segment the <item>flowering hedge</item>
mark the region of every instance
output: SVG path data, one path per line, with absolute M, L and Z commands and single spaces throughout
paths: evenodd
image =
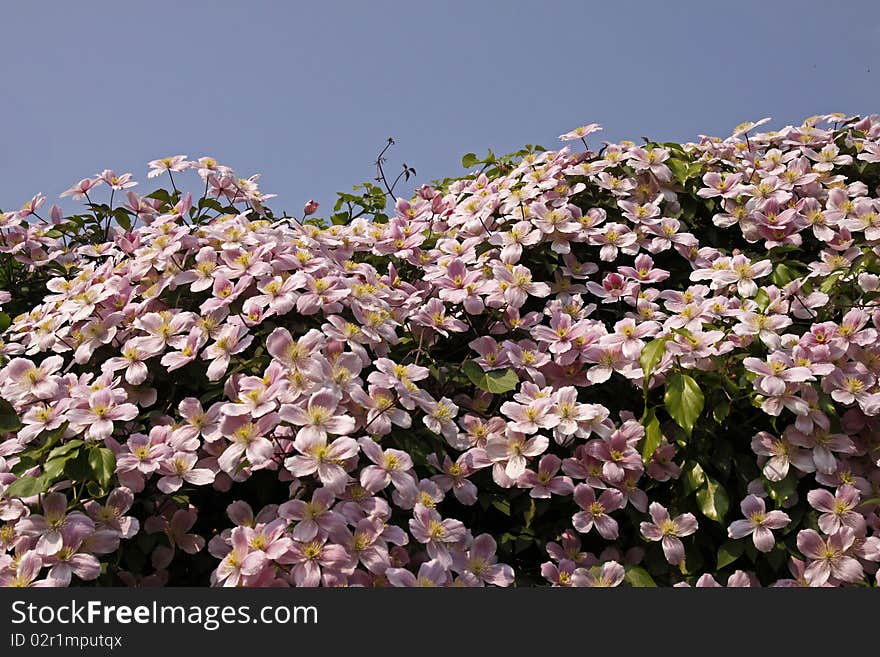
M 561 137 L 587 149 L 527 149 L 506 157 L 465 155 L 470 175 L 425 186 L 384 214 L 390 191 L 372 184 L 340 197 L 330 218 L 318 220 L 314 201 L 297 217 L 273 214 L 256 184 L 209 158 L 170 157 L 150 163 L 149 179 L 167 175 L 170 187 L 139 197 L 131 175 L 105 171 L 63 193 L 85 201 L 84 213 L 66 217 L 39 194 L 18 210 L 0 214 L 0 330 L 0 584 L 62 586 L 82 581 L 116 585 L 332 586 L 507 585 L 602 586 L 874 586 L 880 554 L 880 340 L 880 120 L 834 114 L 775 132 L 756 132 L 762 122 L 742 124 L 728 139 L 702 137 L 698 143 L 607 143 L 594 153 L 585 139 L 601 128 L 591 124 Z M 176 187 L 186 171 L 200 176 L 201 199 Z

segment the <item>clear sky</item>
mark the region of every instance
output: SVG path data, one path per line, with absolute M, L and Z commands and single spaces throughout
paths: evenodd
M 460 158 L 466 151 L 506 153 L 532 142 L 555 148 L 559 133 L 595 121 L 606 127 L 599 139 L 691 140 L 699 134 L 727 135 L 739 122 L 773 116 L 769 129 L 835 110 L 857 115 L 880 111 L 880 1 L 831 2 L 774 0 L 631 2 L 608 0 L 407 1 L 366 0 L 343 2 L 149 0 L 4 2 L 0 26 L 0 208 L 17 207 L 37 191 L 53 199 L 70 184 L 105 168 L 132 172 L 144 183 L 147 160 L 174 154 L 212 155 L 244 176 L 262 171 L 261 189 L 280 195 L 271 206 L 297 212 L 311 196 L 327 207 L 335 193 L 373 176 L 372 162 L 389 135 L 397 139 L 388 164 L 393 171 L 402 160 L 418 169 L 417 183 L 462 173 Z

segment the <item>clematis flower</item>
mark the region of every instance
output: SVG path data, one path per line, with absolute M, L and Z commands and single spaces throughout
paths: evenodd
M 754 495 L 749 495 L 741 503 L 741 510 L 746 519 L 734 521 L 728 528 L 728 536 L 732 539 L 739 539 L 751 534 L 754 545 L 760 551 L 765 553 L 771 551 L 775 545 L 775 539 L 771 530 L 783 528 L 790 523 L 790 517 L 780 510 L 766 511 L 764 500 Z
M 16 358 L 10 361 L 3 370 L 6 376 L 15 382 L 16 386 L 20 391 L 41 399 L 52 398 L 58 391 L 58 383 L 52 375 L 62 367 L 64 362 L 63 358 L 59 356 L 49 356 L 38 366 L 28 359 Z
M 460 521 L 452 519 L 442 519 L 437 511 L 421 504 L 416 504 L 414 510 L 414 516 L 409 522 L 410 531 L 414 539 L 425 545 L 429 556 L 445 567 L 450 567 L 454 561 L 449 548 L 465 539 L 466 532 L 465 527 Z
M 385 576 L 393 587 L 444 587 L 448 584 L 449 576 L 447 568 L 435 558 L 420 565 L 417 576 L 404 568 L 388 568 L 385 572 Z
M 170 494 L 180 489 L 185 482 L 196 486 L 211 484 L 216 476 L 213 471 L 207 468 L 195 468 L 198 458 L 196 454 L 185 452 L 177 452 L 167 461 L 163 461 L 158 472 L 162 476 L 157 483 L 157 488 L 166 494 Z
M 148 178 L 154 178 L 159 176 L 166 172 L 180 172 L 184 171 L 192 165 L 187 160 L 187 155 L 177 155 L 147 162 L 150 169 L 148 173 Z
M 43 560 L 39 553 L 35 551 L 30 551 L 23 554 L 14 569 L 6 570 L 0 568 L 0 587 L 22 588 L 31 587 L 38 587 L 50 585 L 50 583 L 45 581 L 35 581 L 43 568 Z
M 497 545 L 493 537 L 488 534 L 482 534 L 475 537 L 472 544 L 466 553 L 458 553 L 454 561 L 455 568 L 461 571 L 465 571 L 474 575 L 480 583 L 503 587 L 510 586 L 514 581 L 514 571 L 509 565 L 497 563 L 496 551 Z
M 486 442 L 486 454 L 489 460 L 503 466 L 505 475 L 513 481 L 517 479 L 525 472 L 528 458 L 534 457 L 544 453 L 549 445 L 549 441 L 545 436 L 539 435 L 527 439 L 524 434 L 509 429 L 505 437 L 493 437 Z
M 619 563 L 615 561 L 607 561 L 600 566 L 598 574 L 594 574 L 590 569 L 584 568 L 577 568 L 571 578 L 575 586 L 581 587 L 598 588 L 604 588 L 617 587 L 623 582 L 625 575 L 625 568 Z
M 677 565 L 685 560 L 685 550 L 680 538 L 694 533 L 698 527 L 696 519 L 691 513 L 681 514 L 673 519 L 665 507 L 656 502 L 652 502 L 649 507 L 649 512 L 653 523 L 644 522 L 640 523 L 640 531 L 643 537 L 651 541 L 660 541 L 666 559 L 670 564 Z
M 218 466 L 227 473 L 234 473 L 241 465 L 242 457 L 246 458 L 251 469 L 261 469 L 266 467 L 274 454 L 275 448 L 272 443 L 266 436 L 278 423 L 280 416 L 276 413 L 270 413 L 261 417 L 255 422 L 246 416 L 225 416 L 221 422 L 220 429 L 221 434 L 229 439 L 230 443 L 223 453 L 218 457 Z
M 554 494 L 563 496 L 572 494 L 574 486 L 569 476 L 556 476 L 561 466 L 562 461 L 556 455 L 546 454 L 540 460 L 537 473 L 526 469 L 517 479 L 517 486 L 529 489 L 529 495 L 533 498 L 549 498 Z
M 859 506 L 860 496 L 858 489 L 846 483 L 838 489 L 835 496 L 825 489 L 813 489 L 808 494 L 809 505 L 821 513 L 818 520 L 819 527 L 823 533 L 830 535 L 838 532 L 844 525 L 856 530 L 863 521 L 861 515 L 854 510 Z
M 410 471 L 413 465 L 410 455 L 400 450 L 392 449 L 383 450 L 376 442 L 368 438 L 361 438 L 359 442 L 361 450 L 374 465 L 368 466 L 361 471 L 360 482 L 364 489 L 372 493 L 376 493 L 393 483 L 396 489 L 404 495 L 415 495 L 416 481 Z
M 70 528 L 77 534 L 81 533 L 88 534 L 94 529 L 94 524 L 91 519 L 78 511 L 72 511 L 68 513 L 68 501 L 64 493 L 50 493 L 43 496 L 42 501 L 43 514 L 33 514 L 20 520 L 17 524 L 17 530 L 23 535 L 37 539 L 34 549 L 38 554 L 46 557 L 56 554 L 64 545 L 63 529 Z
M 278 515 L 282 518 L 297 522 L 290 533 L 295 540 L 306 543 L 314 539 L 321 532 L 329 533 L 345 525 L 345 517 L 331 510 L 336 498 L 334 492 L 328 488 L 319 488 L 314 491 L 310 502 L 298 499 L 291 500 L 280 505 L 278 509 Z
M 215 342 L 209 345 L 202 354 L 202 358 L 210 361 L 207 373 L 208 379 L 212 381 L 219 380 L 227 370 L 232 356 L 241 352 L 248 348 L 253 341 L 254 336 L 248 334 L 248 328 L 243 324 L 230 324 L 222 330 Z
M 563 141 L 570 141 L 584 138 L 593 133 L 602 130 L 602 127 L 598 124 L 592 123 L 580 127 L 559 136 L 559 139 Z
M 595 527 L 600 536 L 607 540 L 615 540 L 618 536 L 618 522 L 612 518 L 608 514 L 623 507 L 625 502 L 624 495 L 619 490 L 611 489 L 604 490 L 597 500 L 593 488 L 585 484 L 578 484 L 574 490 L 574 500 L 582 510 L 574 515 L 572 519 L 573 525 L 578 532 L 587 533 Z
M 338 438 L 328 444 L 326 439 L 315 435 L 298 438 L 294 441 L 294 446 L 300 454 L 288 458 L 284 461 L 284 465 L 294 476 L 301 477 L 313 474 L 317 475 L 322 484 L 335 492 L 339 492 L 345 487 L 348 475 L 344 467 L 340 464 L 353 457 L 358 453 L 359 449 L 358 443 L 353 439 L 345 437 Z
M 237 527 L 232 532 L 232 549 L 223 559 L 212 576 L 212 584 L 216 586 L 235 587 L 242 584 L 242 580 L 255 575 L 262 568 L 265 558 L 262 552 L 250 549 L 245 528 Z
M 797 540 L 798 548 L 804 556 L 811 560 L 804 573 L 805 578 L 811 586 L 820 586 L 826 583 L 832 577 L 843 582 L 854 582 L 860 580 L 863 576 L 863 568 L 857 560 L 846 553 L 852 548 L 855 538 L 855 533 L 850 527 L 842 527 L 838 532 L 824 539 L 818 533 L 811 529 L 802 530 L 798 533 Z

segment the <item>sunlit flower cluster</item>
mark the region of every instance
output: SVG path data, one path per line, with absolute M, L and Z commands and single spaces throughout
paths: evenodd
M 68 586 L 74 579 L 127 585 L 210 584 L 220 586 L 807 586 L 876 585 L 880 548 L 880 119 L 826 115 L 774 132 L 755 132 L 763 122 L 743 124 L 727 139 L 705 137 L 693 144 L 606 143 L 596 152 L 586 146 L 600 128 L 594 123 L 561 136 L 588 149 L 528 150 L 508 158 L 487 158 L 472 174 L 397 200 L 390 218 L 351 214 L 343 221 L 317 219 L 318 203 L 308 201 L 300 218 L 271 213 L 255 176 L 243 179 L 211 158 L 179 155 L 149 162 L 148 180 L 168 176 L 173 190 L 138 195 L 134 176 L 107 170 L 78 182 L 61 195 L 88 202 L 84 213 L 67 217 L 38 194 L 16 211 L 0 213 L 0 255 L 19 279 L 0 294 L 0 306 L 16 310 L 0 340 L 0 397 L 8 406 L 0 439 L 0 586 Z M 178 189 L 192 171 L 202 198 Z M 26 285 L 40 285 L 36 300 L 23 309 Z

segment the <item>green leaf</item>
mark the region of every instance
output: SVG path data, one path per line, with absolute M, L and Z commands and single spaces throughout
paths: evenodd
M 688 177 L 688 166 L 686 162 L 676 158 L 670 158 L 665 161 L 665 163 L 671 171 L 674 177 L 680 184 L 684 184 Z
M 3 493 L 3 496 L 8 498 L 29 497 L 44 492 L 46 488 L 46 483 L 43 477 L 21 477 L 8 486 Z
M 500 394 L 516 389 L 519 382 L 517 374 L 510 368 L 503 370 L 495 370 L 488 372 L 484 372 L 480 366 L 474 360 L 467 360 L 462 365 L 461 370 L 473 384 L 482 390 L 495 394 Z
M 772 499 L 779 505 L 783 503 L 791 497 L 797 489 L 798 479 L 794 472 L 790 472 L 787 476 L 780 481 L 773 482 L 765 479 L 765 485 Z
M 95 481 L 88 481 L 86 484 L 86 490 L 90 497 L 97 499 L 105 496 L 107 492 L 104 487 L 103 487 Z
M 14 432 L 19 430 L 23 426 L 14 408 L 9 402 L 2 398 L 0 398 L 0 433 Z
M 43 472 L 42 476 L 48 481 L 53 482 L 61 477 L 64 472 L 65 465 L 68 461 L 77 456 L 77 454 L 75 453 L 46 461 L 42 467 Z
M 705 485 L 701 488 L 697 490 L 696 496 L 698 504 L 703 515 L 717 522 L 722 523 L 729 508 L 729 499 L 727 493 L 720 483 L 711 478 L 707 478 Z
M 643 348 L 639 357 L 639 362 L 644 374 L 645 381 L 649 378 L 657 364 L 661 361 L 666 348 L 666 344 L 670 337 L 668 336 L 661 338 L 652 340 Z
M 83 451 L 77 453 L 77 457 L 66 461 L 64 468 L 64 475 L 72 481 L 87 481 L 91 472 L 91 465 L 90 467 L 88 452 Z
M 717 568 L 720 569 L 736 561 L 742 555 L 746 545 L 741 541 L 728 540 L 723 543 L 718 550 L 717 559 Z
M 758 290 L 754 300 L 759 309 L 763 312 L 766 308 L 770 301 L 769 295 L 764 288 Z
M 147 195 L 147 198 L 151 198 L 159 200 L 167 204 L 171 204 L 172 200 L 172 196 L 169 192 L 164 189 L 160 188 L 151 193 Z
M 123 208 L 117 208 L 113 213 L 113 215 L 120 227 L 128 233 L 131 229 L 132 224 L 130 214 Z
M 34 459 L 30 457 L 21 457 L 18 463 L 15 464 L 9 471 L 17 476 L 21 476 L 24 472 L 37 465 L 39 463 Z
M 537 508 L 534 498 L 529 498 L 530 504 L 529 508 L 525 512 L 523 516 L 524 522 L 524 528 L 529 529 L 535 516 Z
M 731 409 L 730 404 L 727 400 L 721 400 L 713 406 L 712 415 L 714 420 L 720 425 L 729 414 Z
M 116 461 L 114 453 L 111 450 L 104 447 L 95 447 L 90 450 L 88 458 L 89 463 L 96 481 L 100 483 L 102 487 L 106 487 L 110 482 L 116 470 Z
M 691 461 L 685 464 L 682 474 L 683 490 L 683 494 L 686 496 L 697 490 L 705 484 L 706 480 L 705 474 L 701 466 L 696 461 Z
M 776 264 L 776 266 L 771 276 L 772 283 L 781 288 L 793 280 L 799 278 L 799 274 L 794 270 L 783 263 Z
M 77 440 L 72 440 L 62 445 L 51 450 L 46 459 L 54 459 L 65 455 L 77 449 L 84 444 L 83 440 L 75 439 Z
M 631 586 L 639 588 L 652 587 L 656 587 L 657 585 L 649 573 L 643 568 L 636 566 L 631 566 L 626 569 L 626 573 L 624 578 Z
M 479 161 L 475 153 L 467 153 L 462 157 L 461 162 L 463 167 L 469 169 L 474 167 Z
M 492 501 L 492 506 L 499 510 L 502 513 L 507 516 L 510 516 L 511 511 L 510 506 L 510 502 L 506 499 L 500 498 Z
M 645 429 L 645 436 L 644 443 L 642 447 L 642 454 L 643 462 L 647 464 L 650 460 L 657 448 L 661 444 L 662 438 L 659 422 L 653 410 L 650 410 L 646 419 L 647 421 L 643 422 Z
M 820 291 L 824 293 L 829 293 L 834 288 L 837 283 L 838 279 L 842 276 L 844 272 L 838 271 L 830 275 L 824 280 L 820 286 Z
M 11 323 L 11 319 L 9 315 L 4 312 L 0 312 L 0 333 L 6 332 L 4 331 L 9 327 Z
M 704 407 L 704 396 L 699 386 L 693 378 L 688 375 L 677 373 L 671 376 L 666 382 L 664 400 L 667 411 L 677 424 L 683 428 L 690 436 L 697 419 L 700 415 Z

